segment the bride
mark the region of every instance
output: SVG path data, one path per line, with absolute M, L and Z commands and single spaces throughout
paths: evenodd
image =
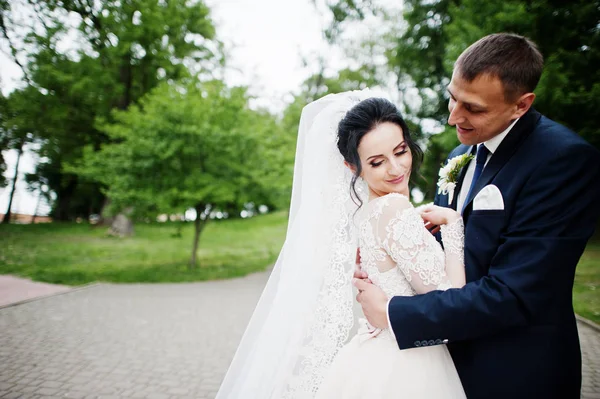
M 409 179 L 422 158 L 422 152 L 412 139 L 406 124 L 393 104 L 367 90 L 326 96 L 306 106 L 300 121 L 292 197 L 286 241 L 216 398 L 320 398 L 465 398 L 464 392 L 448 351 L 442 342 L 424 342 L 427 347 L 399 350 L 391 331 L 375 329 L 364 318 L 354 317 L 352 279 L 358 245 L 361 255 L 361 267 L 388 296 L 421 294 L 433 290 L 464 286 L 465 281 L 463 253 L 464 229 L 461 216 L 452 209 L 428 206 L 418 211 L 409 203 Z M 440 222 L 444 250 L 425 227 L 419 212 L 429 212 L 428 219 Z M 355 324 L 359 329 L 350 340 Z

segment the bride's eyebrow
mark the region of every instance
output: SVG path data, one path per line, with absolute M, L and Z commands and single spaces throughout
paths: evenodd
M 402 141 L 395 147 L 393 151 L 395 152 L 397 150 L 402 146 L 406 144 L 406 142 L 404 141 Z M 373 155 L 367 158 L 367 162 L 368 161 L 373 158 L 383 157 L 382 153 L 377 155 Z

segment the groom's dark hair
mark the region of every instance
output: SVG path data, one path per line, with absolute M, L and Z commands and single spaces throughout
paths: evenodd
M 503 85 L 505 98 L 508 102 L 514 100 L 523 94 L 534 91 L 540 79 L 543 69 L 543 57 L 535 43 L 525 37 L 509 33 L 497 33 L 486 36 L 469 46 L 458 58 L 454 67 L 462 79 L 471 82 L 480 75 L 487 74 L 499 78 Z

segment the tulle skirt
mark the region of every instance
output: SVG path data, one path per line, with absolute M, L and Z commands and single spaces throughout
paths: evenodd
M 342 348 L 334 360 L 316 396 L 317 399 L 400 399 L 404 398 L 417 399 L 466 398 L 462 385 L 451 357 L 445 345 L 440 345 L 401 350 L 388 330 L 384 330 L 376 337 L 355 336 L 347 345 Z

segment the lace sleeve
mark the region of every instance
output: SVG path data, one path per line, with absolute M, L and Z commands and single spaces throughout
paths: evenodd
M 441 228 L 442 241 L 444 245 L 446 272 L 454 288 L 459 288 L 465 285 L 464 254 L 464 241 L 465 237 L 464 230 L 464 223 L 461 217 L 454 222 L 447 225 L 442 225 Z
M 378 217 L 376 229 L 381 246 L 393 260 L 417 293 L 422 294 L 433 290 L 451 288 L 452 286 L 446 275 L 444 252 L 440 245 L 425 227 L 423 220 L 405 196 L 389 194 L 386 198 Z

